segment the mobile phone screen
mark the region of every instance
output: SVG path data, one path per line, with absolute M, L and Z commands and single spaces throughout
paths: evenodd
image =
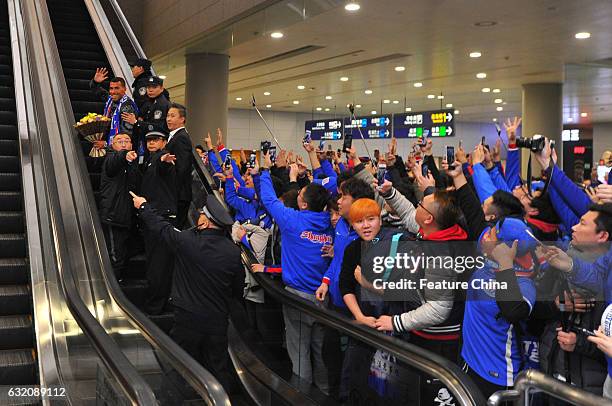
M 343 146 L 343 152 L 348 152 L 348 151 L 352 146 L 352 135 L 350 134 L 346 134 L 344 139 Z
M 428 175 L 428 165 L 424 164 L 422 166 L 422 173 L 423 177 L 427 177 Z

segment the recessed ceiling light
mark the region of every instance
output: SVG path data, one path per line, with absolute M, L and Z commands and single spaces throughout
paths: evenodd
M 305 88 L 305 86 L 303 85 L 298 85 L 297 88 L 299 90 L 304 90 Z
M 159 75 L 158 77 L 163 80 L 165 80 L 167 76 L 163 75 Z
M 325 111 L 328 112 L 330 111 L 330 108 L 325 108 Z
M 499 104 L 503 102 L 503 100 L 498 98 L 499 99 L 495 99 L 494 102 L 494 103 Z
M 359 108 L 363 107 L 359 104 L 358 104 L 354 107 Z
M 266 108 L 270 108 L 273 106 L 271 104 L 267 104 L 266 107 Z
M 472 51 L 474 52 L 470 52 L 469 56 L 472 58 L 478 58 L 482 56 L 481 52 L 477 51 Z
M 498 111 L 503 111 L 503 107 L 501 106 L 499 106 L 495 109 Z
M 363 92 L 368 95 L 369 95 L 373 93 L 373 91 L 369 89 L 367 89 Z
M 487 93 L 491 91 L 491 89 L 487 87 L 483 88 L 480 90 L 484 93 Z
M 582 118 L 583 116 L 583 118 L 588 116 L 588 113 L 584 112 L 583 111 L 580 115 Z
M 394 69 L 395 71 L 400 72 L 405 71 L 406 68 L 403 66 L 396 66 Z
M 458 110 L 454 110 L 454 114 L 457 114 L 455 115 L 460 114 L 460 111 Z
M 494 93 L 499 93 L 502 91 L 498 88 L 495 88 L 491 91 Z
M 372 110 L 371 113 L 372 115 L 376 115 L 377 113 L 377 111 L 376 110 Z
M 453 104 L 451 103 L 447 103 L 446 106 L 446 108 L 452 108 L 453 106 Z
M 573 122 L 573 118 L 571 117 L 569 117 L 565 120 L 568 122 Z
M 497 118 L 493 118 L 492 120 L 493 122 L 497 122 Z
M 349 2 L 344 6 L 345 10 L 350 11 L 352 12 L 357 11 L 360 9 L 360 5 L 356 2 L 351 2 L 353 1 Z
M 318 111 L 322 111 L 323 110 L 322 107 L 316 107 L 317 112 Z
M 441 100 L 445 98 L 444 97 L 443 95 L 439 95 L 438 94 L 437 99 Z
M 347 77 L 341 77 L 340 80 L 341 81 L 345 82 L 349 80 L 349 78 Z
M 397 100 L 393 100 L 393 102 L 391 103 L 395 104 L 399 104 L 399 101 Z
M 329 96 L 325 96 L 325 99 L 328 100 L 332 100 L 332 96 L 328 95 Z
M 430 99 L 434 99 L 436 96 L 434 94 L 430 94 L 426 96 L 428 97 L 426 98 Z
M 412 110 L 412 108 L 410 107 L 406 107 L 405 110 L 407 112 L 411 112 Z
M 591 34 L 588 32 L 579 32 L 575 34 L 575 38 L 578 39 L 587 39 L 591 37 Z
M 419 82 L 415 82 L 413 85 L 414 87 L 419 88 L 423 86 L 423 83 Z
M 274 33 L 273 31 L 270 35 L 272 38 L 277 39 L 283 38 L 284 34 L 282 32 L 276 31 Z
M 474 26 L 479 27 L 491 27 L 497 25 L 497 23 L 498 22 L 485 20 L 486 21 L 481 21 L 474 23 Z
M 487 77 L 487 74 L 483 72 L 479 72 L 481 73 L 477 73 L 476 76 L 479 79 L 483 79 Z
M 293 103 L 294 105 L 298 105 L 300 102 L 298 100 L 294 100 Z
M 271 93 L 266 91 L 266 92 L 263 93 L 265 97 L 266 96 L 270 96 L 271 94 Z
M 384 105 L 385 104 L 389 104 L 391 101 L 388 99 L 384 99 L 386 100 L 383 100 Z
M 242 101 L 242 97 L 236 97 L 235 100 L 238 101 Z

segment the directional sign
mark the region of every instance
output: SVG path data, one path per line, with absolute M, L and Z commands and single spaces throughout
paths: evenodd
M 311 130 L 311 139 L 316 140 L 338 140 L 342 138 L 343 130 L 343 119 L 339 118 L 338 119 L 318 120 L 311 120 L 305 122 L 305 131 Z
M 454 110 L 443 110 L 409 113 L 395 114 L 393 122 L 393 131 L 395 138 L 411 138 L 420 137 L 424 134 L 428 134 L 433 137 L 446 137 L 455 135 L 454 120 Z
M 360 117 L 356 117 L 355 119 L 348 117 L 344 119 L 344 126 L 346 134 L 352 134 L 353 138 L 360 137 L 359 129 L 365 139 L 390 138 L 391 134 L 392 115 L 380 115 Z

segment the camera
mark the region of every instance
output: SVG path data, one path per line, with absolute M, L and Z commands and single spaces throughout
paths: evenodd
M 535 153 L 539 152 L 543 150 L 545 146 L 545 137 L 539 134 L 535 134 L 532 138 L 523 138 L 517 139 L 516 143 L 518 148 L 528 149 Z
M 271 142 L 269 141 L 262 141 L 261 144 L 261 151 L 263 155 L 267 154 L 271 146 Z

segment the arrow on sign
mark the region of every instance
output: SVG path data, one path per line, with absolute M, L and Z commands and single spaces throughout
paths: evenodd
M 447 127 L 446 133 L 448 134 L 446 135 L 451 135 L 453 131 L 452 127 Z
M 451 113 L 447 113 L 446 118 L 447 118 L 447 122 L 448 122 L 452 121 L 453 117 L 453 115 Z
M 389 117 L 386 117 L 385 120 L 386 125 L 388 126 L 390 122 L 390 121 Z

